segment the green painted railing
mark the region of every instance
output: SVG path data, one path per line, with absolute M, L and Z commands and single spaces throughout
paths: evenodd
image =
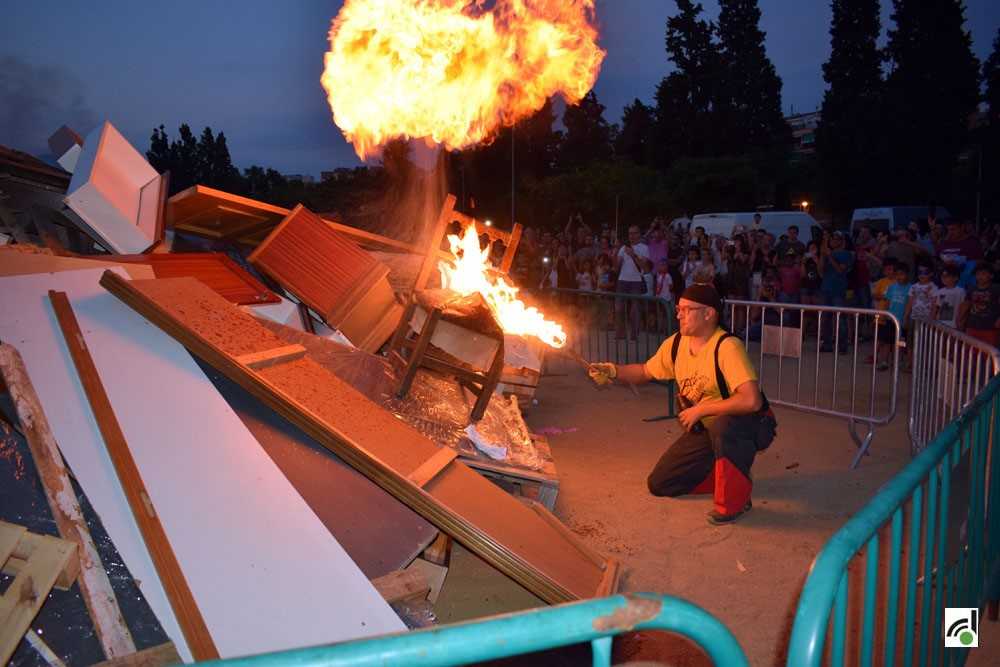
M 883 664 L 924 665 L 964 664 L 969 649 L 944 647 L 943 614 L 945 607 L 980 607 L 986 599 L 995 600 L 1000 550 L 1000 462 L 991 447 L 1000 428 L 1000 376 L 994 377 L 955 420 L 946 426 L 916 458 L 882 488 L 870 502 L 835 533 L 817 557 L 802 592 L 793 627 L 787 662 L 790 667 L 816 666 L 826 661 L 836 667 L 846 662 L 870 666 L 879 654 Z
M 666 596 L 647 594 L 632 594 L 607 597 L 435 628 L 323 646 L 206 663 L 250 667 L 306 667 L 310 666 L 347 667 L 440 667 L 485 661 L 588 642 L 592 646 L 593 666 L 610 665 L 612 637 L 633 630 L 663 630 L 683 635 L 700 646 L 719 667 L 747 667 L 748 661 L 731 632 L 709 613 L 691 603 Z

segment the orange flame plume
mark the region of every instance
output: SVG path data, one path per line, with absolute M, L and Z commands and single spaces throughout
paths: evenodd
M 567 336 L 560 325 L 547 319 L 535 307 L 528 307 L 517 297 L 518 289 L 499 276 L 494 279 L 489 278 L 489 247 L 481 250 L 475 226 L 469 225 L 461 238 L 453 234 L 447 237 L 454 260 L 449 262 L 439 261 L 442 287 L 453 290 L 464 296 L 479 292 L 493 313 L 504 332 L 524 336 L 535 336 L 552 347 L 560 348 L 565 345 Z
M 502 125 L 510 125 L 538 110 L 551 95 L 560 94 L 573 105 L 593 87 L 605 52 L 597 46 L 594 0 L 497 0 L 492 10 L 482 9 L 483 0 L 347 0 L 329 30 L 330 46 L 321 80 L 336 123 L 362 159 L 378 153 L 386 141 L 399 137 L 425 140 L 455 150 L 489 139 Z

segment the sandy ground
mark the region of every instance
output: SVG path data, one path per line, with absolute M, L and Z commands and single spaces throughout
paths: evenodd
M 555 513 L 591 547 L 621 560 L 627 569 L 622 590 L 665 593 L 690 600 L 711 612 L 733 631 L 753 665 L 783 665 L 792 618 L 803 581 L 814 557 L 832 533 L 869 499 L 881 485 L 910 460 L 905 417 L 906 393 L 900 395 L 900 416 L 876 433 L 870 454 L 855 471 L 848 468 L 856 450 L 844 421 L 778 408 L 779 431 L 775 443 L 754 462 L 754 509 L 734 525 L 716 527 L 705 522 L 711 499 L 704 496 L 675 499 L 654 498 L 646 492 L 646 475 L 681 427 L 673 420 L 647 424 L 642 419 L 666 413 L 666 390 L 652 385 L 642 388 L 638 397 L 623 389 L 596 391 L 578 368 L 556 365 L 542 382 L 537 395 L 539 404 L 529 410 L 526 418 L 532 430 L 559 429 L 565 432 L 548 436 L 562 482 Z M 537 606 L 542 602 L 460 547 L 455 547 L 451 571 L 436 607 L 440 622 L 450 622 Z M 616 642 L 616 658 L 645 659 L 667 656 L 669 664 L 710 664 L 707 658 L 681 640 L 658 633 L 643 633 Z M 999 636 L 986 644 L 998 647 Z

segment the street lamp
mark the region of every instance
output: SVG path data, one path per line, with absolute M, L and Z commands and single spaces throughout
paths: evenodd
M 807 212 L 810 204 L 810 202 L 806 200 L 802 200 L 800 203 L 800 206 L 802 210 Z

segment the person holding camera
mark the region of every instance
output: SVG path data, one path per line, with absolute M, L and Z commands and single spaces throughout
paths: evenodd
M 638 226 L 634 225 L 628 229 L 628 240 L 619 250 L 615 256 L 614 268 L 617 273 L 617 289 L 618 293 L 642 295 L 646 293 L 647 284 L 643 274 L 651 272 L 650 257 L 648 246 L 641 242 L 641 232 Z M 625 299 L 616 299 L 617 321 L 617 336 L 620 340 L 625 337 L 625 321 L 628 310 L 631 338 L 638 338 L 640 314 L 638 304 L 633 304 L 630 309 Z

